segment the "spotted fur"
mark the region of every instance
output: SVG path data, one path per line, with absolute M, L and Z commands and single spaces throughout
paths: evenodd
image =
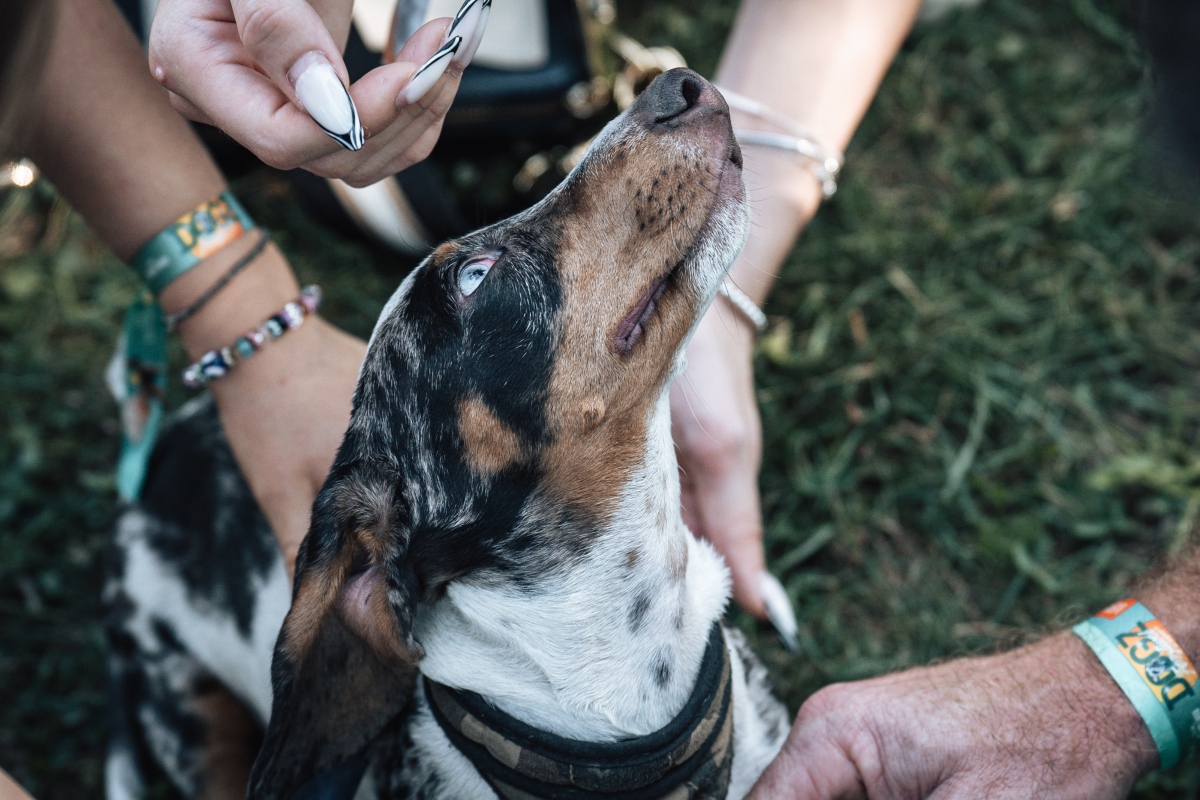
M 746 219 L 738 151 L 720 95 L 694 73 L 675 70 L 659 79 L 631 109 L 606 128 L 583 161 L 555 192 L 527 212 L 439 248 L 406 279 L 382 312 L 360 372 L 350 425 L 313 511 L 312 526 L 299 554 L 290 610 L 281 560 L 206 400 L 193 404 L 170 425 L 155 453 L 143 503 L 122 516 L 117 563 L 109 589 L 114 683 L 122 689 L 109 773 L 110 797 L 135 797 L 145 765 L 155 761 L 189 797 L 226 797 L 263 736 L 249 783 L 251 799 L 285 798 L 342 780 L 359 762 L 367 768 L 356 797 L 490 798 L 493 794 L 431 719 L 416 670 L 446 685 L 479 692 L 510 715 L 562 736 L 600 742 L 647 734 L 667 724 L 689 696 L 711 627 L 728 602 L 728 573 L 715 552 L 682 524 L 666 390 L 682 366 L 683 346 L 745 239 Z M 782 742 L 787 720 L 754 658 L 731 631 L 735 742 L 731 798 L 744 794 Z M 459 270 L 484 254 L 496 260 L 483 283 L 467 298 L 457 292 Z

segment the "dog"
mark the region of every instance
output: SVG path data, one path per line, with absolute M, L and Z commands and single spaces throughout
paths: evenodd
M 583 160 L 553 193 L 524 213 L 440 247 L 407 277 L 382 311 L 360 371 L 349 425 L 298 555 L 293 591 L 272 535 L 231 455 L 210 399 L 193 400 L 166 426 L 152 456 L 142 499 L 120 517 L 113 577 L 107 585 L 114 729 L 106 773 L 109 800 L 139 797 L 157 769 L 188 797 L 308 798 L 737 798 L 746 794 L 788 733 L 788 716 L 742 636 L 719 623 L 729 596 L 729 575 L 719 555 L 681 522 L 678 471 L 670 429 L 668 389 L 683 367 L 684 346 L 744 243 L 748 222 L 740 155 L 723 98 L 699 74 L 681 69 L 665 73 L 599 135 Z

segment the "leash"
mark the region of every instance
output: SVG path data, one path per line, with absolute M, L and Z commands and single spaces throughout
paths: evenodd
M 628 800 L 723 800 L 728 792 L 733 755 L 731 702 L 732 684 L 728 651 L 720 625 L 714 624 L 692 694 L 678 715 L 664 728 L 642 737 L 610 743 L 597 743 L 568 739 L 534 728 L 499 710 L 476 693 L 450 688 L 423 676 L 425 692 L 434 718 L 455 747 L 469 760 L 501 799 L 508 800 L 608 800 L 618 797 Z

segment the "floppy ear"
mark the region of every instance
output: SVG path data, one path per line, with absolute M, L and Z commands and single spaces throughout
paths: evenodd
M 312 525 L 298 555 L 293 602 L 277 641 L 272 663 L 273 707 L 265 740 L 251 773 L 249 800 L 291 800 L 304 785 L 340 766 L 343 773 L 387 723 L 403 712 L 410 700 L 421 650 L 410 634 L 418 584 L 404 558 L 407 545 L 408 515 L 394 488 L 398 483 L 375 470 L 351 469 L 343 477 L 331 476 L 314 505 Z

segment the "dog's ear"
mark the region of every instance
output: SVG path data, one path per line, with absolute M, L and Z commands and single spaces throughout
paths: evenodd
M 350 470 L 331 476 L 314 505 L 312 525 L 297 559 L 293 602 L 277 642 L 272 663 L 273 707 L 265 740 L 252 770 L 249 800 L 291 800 L 301 788 L 361 753 L 385 725 L 403 711 L 410 700 L 421 650 L 410 634 L 418 584 L 404 557 L 407 549 L 408 515 L 394 488 L 398 484 L 377 471 Z

